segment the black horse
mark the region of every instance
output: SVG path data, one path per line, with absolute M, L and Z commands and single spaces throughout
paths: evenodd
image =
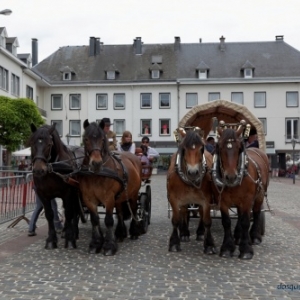
M 61 140 L 58 133 L 55 128 L 55 124 L 51 126 L 45 124 L 39 128 L 32 124 L 31 125 L 32 134 L 27 143 L 31 148 L 31 152 L 33 179 L 36 192 L 43 204 L 49 229 L 45 247 L 47 249 L 52 249 L 57 248 L 57 237 L 54 225 L 54 218 L 53 211 L 51 207 L 51 199 L 58 197 L 62 199 L 65 213 L 64 235 L 65 239 L 65 248 L 76 248 L 76 238 L 78 238 L 78 224 L 80 213 L 80 205 L 79 192 L 78 188 L 67 183 L 68 174 L 75 170 L 80 159 L 74 156 L 83 156 L 83 148 L 78 147 L 76 152 L 69 149 Z

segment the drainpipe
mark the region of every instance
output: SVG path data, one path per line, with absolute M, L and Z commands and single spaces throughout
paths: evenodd
M 177 81 L 177 124 L 179 124 L 180 116 L 180 83 L 181 82 Z

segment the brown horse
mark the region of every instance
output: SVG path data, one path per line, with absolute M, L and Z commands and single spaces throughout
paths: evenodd
M 215 196 L 219 201 L 222 218 L 222 222 L 224 229 L 224 237 L 222 246 L 219 255 L 225 257 L 232 256 L 235 249 L 235 244 L 239 244 L 239 258 L 244 259 L 251 259 L 254 254 L 252 244 L 257 244 L 261 242 L 260 224 L 259 223 L 262 204 L 268 187 L 269 179 L 269 167 L 267 155 L 259 149 L 253 148 L 245 149 L 242 134 L 245 128 L 245 122 L 241 121 L 238 129 L 228 128 L 227 124 L 221 121 L 218 129 L 219 139 L 217 143 L 215 161 L 212 172 L 214 182 L 218 191 Z M 236 207 L 238 212 L 238 221 L 234 233 L 235 243 L 234 242 L 231 231 L 231 222 L 228 211 L 232 207 Z M 253 224 L 249 233 L 251 210 L 253 215 Z
M 84 203 L 89 210 L 91 215 L 92 231 L 92 239 L 89 245 L 89 251 L 92 253 L 99 253 L 103 247 L 104 255 L 114 255 L 117 250 L 117 245 L 116 240 L 122 241 L 127 236 L 127 232 L 124 221 L 128 217 L 132 216 L 129 232 L 132 239 L 137 239 L 140 234 L 139 223 L 137 217 L 137 205 L 141 183 L 141 163 L 138 157 L 128 152 L 124 152 L 117 154 L 110 152 L 108 148 L 108 142 L 104 132 L 95 122 L 90 123 L 86 119 L 83 125 L 84 129 L 83 140 L 85 152 L 85 156 L 82 169 L 86 168 L 89 172 L 79 173 L 79 184 L 82 194 Z M 105 207 L 105 219 L 106 233 L 104 238 L 101 230 L 97 208 L 100 203 Z M 117 211 L 118 223 L 114 234 L 113 227 L 114 224 L 113 213 L 115 206 Z
M 197 129 L 189 129 L 182 140 L 176 153 L 172 156 L 170 165 L 167 176 L 167 186 L 168 200 L 172 208 L 172 220 L 173 230 L 169 242 L 169 251 L 180 251 L 180 241 L 185 241 L 189 240 L 189 236 L 187 216 L 187 208 L 189 204 L 198 204 L 202 213 L 201 221 L 203 221 L 205 229 L 204 244 L 204 253 L 211 254 L 216 253 L 214 242 L 211 232 L 211 222 L 210 210 L 212 199 L 212 190 L 211 177 L 207 170 L 212 167 L 212 157 L 210 153 L 205 150 L 205 145 L 202 137 Z M 199 225 L 197 232 L 197 238 L 199 239 L 201 234 Z M 180 232 L 180 238 L 178 234 L 178 229 Z M 183 130 L 183 135 L 186 133 Z
M 34 185 L 36 192 L 40 198 L 44 207 L 45 213 L 48 223 L 49 229 L 45 247 L 47 249 L 52 249 L 57 248 L 57 236 L 55 230 L 53 219 L 53 211 L 51 207 L 51 199 L 57 197 L 62 199 L 65 211 L 65 222 L 64 226 L 65 248 L 69 247 L 76 248 L 76 238 L 78 238 L 78 220 L 80 213 L 79 190 L 75 187 L 68 184 L 64 179 L 63 174 L 67 175 L 76 169 L 76 163 L 81 163 L 75 159 L 75 152 L 63 144 L 58 133 L 55 128 L 55 124 L 51 126 L 47 125 L 36 128 L 34 124 L 31 124 L 31 128 L 32 134 L 29 139 L 28 144 L 31 148 L 32 168 Z M 83 151 L 78 147 L 77 154 L 83 158 Z

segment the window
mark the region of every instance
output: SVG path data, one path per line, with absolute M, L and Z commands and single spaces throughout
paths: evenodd
M 150 119 L 143 119 L 145 120 L 141 120 L 141 134 L 144 135 L 151 135 L 152 133 L 152 123 Z
M 263 128 L 264 133 L 266 136 L 267 132 L 267 119 L 265 118 L 257 118 L 261 121 Z
M 295 119 L 287 118 L 286 121 L 286 141 L 290 142 L 292 138 L 298 139 L 299 137 L 298 130 L 299 132 L 299 118 L 293 118 Z
M 160 77 L 160 70 L 153 70 L 151 71 L 152 79 L 159 79 Z
M 21 95 L 20 94 L 20 78 L 14 74 L 12 74 L 11 77 L 11 94 L 17 96 Z
M 125 120 L 123 119 L 115 119 L 114 122 L 114 130 L 117 136 L 122 136 L 124 131 L 126 130 L 125 124 Z
M 62 96 L 60 93 L 60 95 L 56 94 L 58 95 L 51 95 L 51 109 L 54 110 L 62 110 L 63 106 L 62 100 Z
M 7 70 L 2 67 L 0 67 L 0 88 L 2 88 L 4 90 L 8 91 L 8 70 Z
M 287 92 L 286 95 L 286 107 L 296 107 L 300 106 L 298 104 L 298 92 Z
M 191 108 L 196 105 L 198 104 L 198 97 L 197 93 L 187 93 L 186 96 L 186 108 Z
M 232 92 L 231 95 L 231 100 L 233 103 L 242 104 L 244 103 L 243 98 L 243 93 L 241 92 Z
M 99 110 L 103 110 L 108 108 L 108 95 L 106 94 L 97 94 L 96 97 L 96 109 Z
M 114 94 L 114 109 L 125 109 L 125 94 Z
M 33 88 L 27 85 L 26 86 L 26 97 L 29 99 L 33 100 Z
M 211 92 L 213 93 L 209 93 L 208 96 L 208 101 L 212 101 L 219 100 L 220 98 L 220 93 L 218 92 Z
M 114 80 L 115 78 L 115 71 L 107 71 L 107 74 L 106 75 L 108 80 Z
M 162 108 L 170 108 L 171 105 L 170 100 L 170 93 L 160 93 L 159 96 L 159 107 Z
M 51 124 L 52 126 L 55 122 L 56 126 L 55 127 L 60 136 L 62 137 L 63 133 L 63 124 L 62 120 L 51 120 Z
M 199 70 L 198 75 L 200 80 L 201 79 L 207 79 L 207 70 Z
M 160 119 L 159 121 L 160 135 L 170 135 L 170 120 L 168 119 Z
M 81 95 L 79 94 L 70 94 L 70 110 L 80 110 L 81 108 Z
M 254 95 L 254 107 L 258 107 L 256 108 L 262 107 L 266 107 L 266 92 L 255 92 Z
M 141 108 L 151 108 L 152 106 L 152 97 L 151 93 L 142 93 L 141 96 Z
M 70 120 L 70 135 L 73 136 L 80 136 L 81 134 L 81 121 L 79 120 Z
M 71 72 L 64 72 L 63 75 L 63 80 L 67 81 L 70 80 L 71 80 Z
M 245 69 L 244 70 L 244 78 L 252 78 L 253 76 L 252 69 L 248 68 L 247 68 Z

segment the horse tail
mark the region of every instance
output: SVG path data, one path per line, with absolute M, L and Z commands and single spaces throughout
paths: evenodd
M 127 202 L 122 202 L 122 210 L 123 220 L 125 221 L 130 219 L 131 217 L 131 213 L 128 206 L 129 204 L 130 206 L 129 202 L 125 201 Z

